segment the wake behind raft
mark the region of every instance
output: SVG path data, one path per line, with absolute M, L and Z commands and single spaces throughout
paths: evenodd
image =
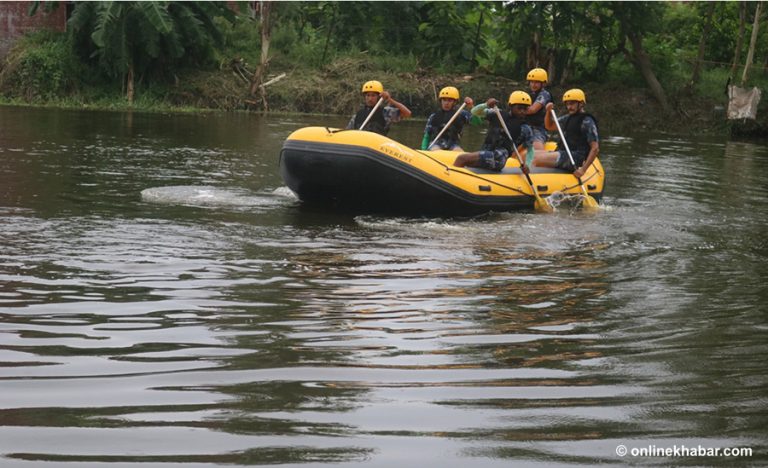
M 477 168 L 459 168 L 452 165 L 458 153 L 454 151 L 423 151 L 412 149 L 385 136 L 366 131 L 332 129 L 324 127 L 306 127 L 295 131 L 284 142 L 280 155 L 280 173 L 285 183 L 304 204 L 327 205 L 364 213 L 384 213 L 391 214 L 469 216 L 495 211 L 533 211 L 535 198 L 530 186 L 527 182 L 514 155 L 509 158 L 505 168 L 500 172 Z M 583 193 L 573 173 L 555 169 L 533 167 L 530 174 L 541 198 L 559 192 L 569 195 L 578 195 Z M 600 161 L 596 158 L 582 179 L 586 191 L 598 201 L 602 198 L 605 175 Z

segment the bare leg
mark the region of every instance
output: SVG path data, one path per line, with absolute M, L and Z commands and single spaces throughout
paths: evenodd
M 552 152 L 545 152 L 535 152 L 533 163 L 534 166 L 543 167 L 555 167 L 560 153 L 556 151 Z
M 458 143 L 453 144 L 450 148 L 446 148 L 442 146 L 437 142 L 433 144 L 426 150 L 431 151 L 443 150 L 463 152 L 463 150 Z M 444 140 L 439 140 L 441 141 L 439 142 L 444 144 Z
M 474 152 L 472 153 L 463 153 L 457 156 L 456 160 L 455 160 L 453 165 L 456 167 L 464 167 L 468 166 L 472 167 L 476 165 L 479 161 L 479 152 Z
M 428 151 L 434 151 L 443 150 L 443 148 L 436 144 L 431 146 L 428 149 Z M 454 146 L 446 150 L 450 151 L 454 151 L 463 152 L 463 149 L 458 145 L 454 145 Z

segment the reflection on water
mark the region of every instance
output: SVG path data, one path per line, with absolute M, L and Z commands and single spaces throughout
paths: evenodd
M 268 118 L 245 115 L 173 116 L 0 108 L 0 366 L 0 465 L 17 466 L 203 466 L 249 464 L 384 466 L 487 466 L 625 463 L 615 447 L 748 446 L 756 451 L 747 463 L 766 463 L 765 401 L 768 378 L 764 362 L 765 340 L 766 215 L 768 152 L 762 145 L 660 136 L 614 136 L 603 142 L 604 163 L 608 177 L 603 209 L 594 214 L 568 209 L 553 214 L 503 213 L 467 219 L 355 216 L 305 208 L 282 186 L 276 166 L 282 139 L 312 118 Z M 734 459 L 636 458 L 630 461 L 670 464 L 732 463 Z M 398 126 L 402 141 L 420 139 L 422 121 Z

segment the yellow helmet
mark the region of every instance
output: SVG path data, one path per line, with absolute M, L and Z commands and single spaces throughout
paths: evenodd
M 573 88 L 569 90 L 564 93 L 563 98 L 563 102 L 570 101 L 578 101 L 586 103 L 586 97 L 584 92 L 580 89 Z
M 441 89 L 439 93 L 439 99 L 445 98 L 450 99 L 459 100 L 460 96 L 459 90 L 457 88 L 450 86 Z
M 527 81 L 538 81 L 546 83 L 548 80 L 548 75 L 545 69 L 539 68 L 534 68 L 528 72 Z
M 532 100 L 529 94 L 523 91 L 515 91 L 510 94 L 508 101 L 508 104 L 511 105 L 519 104 L 526 105 L 530 106 L 532 104 Z
M 373 80 L 365 83 L 362 87 L 362 93 L 373 92 L 382 93 L 384 89 L 382 83 L 378 81 Z

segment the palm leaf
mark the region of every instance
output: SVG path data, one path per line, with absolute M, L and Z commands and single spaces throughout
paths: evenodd
M 163 2 L 150 1 L 148 2 L 136 2 L 138 9 L 154 28 L 161 34 L 169 34 L 173 29 L 173 22 L 168 12 L 168 2 Z
M 207 31 L 208 35 L 210 35 L 217 44 L 223 43 L 223 37 L 219 29 L 212 19 L 219 15 L 231 23 L 235 21 L 236 15 L 222 2 L 190 2 L 188 5 L 189 11 L 194 14 L 196 18 L 200 21 Z
M 70 17 L 67 22 L 67 29 L 73 33 L 77 33 L 82 30 L 87 30 L 89 24 L 93 23 L 96 13 L 96 8 L 98 4 L 94 2 L 81 2 L 76 4 Z
M 103 48 L 106 43 L 105 37 L 110 31 L 117 19 L 123 16 L 123 4 L 128 5 L 128 2 L 121 2 L 107 1 L 109 2 L 97 3 L 96 23 L 94 31 L 91 36 L 93 41 L 98 48 Z

